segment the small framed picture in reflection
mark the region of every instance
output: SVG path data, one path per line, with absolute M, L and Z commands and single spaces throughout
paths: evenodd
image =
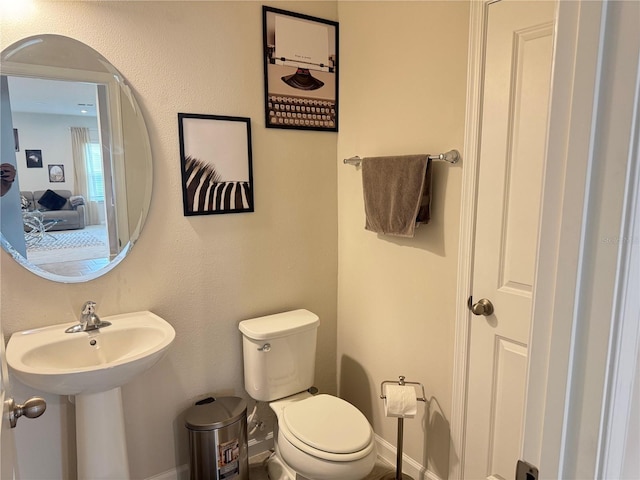
M 48 165 L 49 175 L 49 181 L 52 183 L 60 183 L 65 182 L 65 178 L 64 165 L 58 164 Z
M 25 150 L 27 168 L 43 168 L 42 154 L 42 150 Z

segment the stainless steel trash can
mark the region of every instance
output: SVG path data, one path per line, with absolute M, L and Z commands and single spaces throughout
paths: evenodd
M 190 480 L 249 480 L 247 433 L 247 406 L 245 401 L 238 397 L 221 397 L 214 399 L 210 397 L 198 402 L 185 413 L 185 424 L 189 434 L 190 466 Z

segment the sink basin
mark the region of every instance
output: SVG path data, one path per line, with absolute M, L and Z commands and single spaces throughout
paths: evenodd
M 101 318 L 113 325 L 89 332 L 65 333 L 66 328 L 73 326 L 74 322 L 14 333 L 10 338 L 6 351 L 7 362 L 18 379 L 25 384 L 44 392 L 62 395 L 76 395 L 103 392 L 121 386 L 159 361 L 176 336 L 172 326 L 160 317 L 147 310 Z
M 131 479 L 129 470 L 123 405 L 120 387 L 159 361 L 175 338 L 175 332 L 172 326 L 160 317 L 147 310 L 101 318 L 112 325 L 88 332 L 66 333 L 66 329 L 73 326 L 74 322 L 14 333 L 10 338 L 5 352 L 7 361 L 14 374 L 21 382 L 44 392 L 62 395 L 75 395 L 75 412 L 77 475 L 79 479 L 93 478 L 127 480 Z M 108 412 L 108 415 L 96 415 L 96 412 Z

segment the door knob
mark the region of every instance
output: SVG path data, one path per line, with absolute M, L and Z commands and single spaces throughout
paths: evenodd
M 475 315 L 491 316 L 494 312 L 494 307 L 490 300 L 484 298 L 480 300 L 474 304 L 472 304 L 472 297 L 470 297 L 468 305 L 471 312 Z
M 40 397 L 32 397 L 26 401 L 23 405 L 16 404 L 12 397 L 5 401 L 11 428 L 15 428 L 18 418 L 22 416 L 29 418 L 36 418 L 43 414 L 46 409 L 46 403 L 44 399 Z

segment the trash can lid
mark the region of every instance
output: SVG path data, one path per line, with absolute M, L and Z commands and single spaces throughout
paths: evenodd
M 246 417 L 247 407 L 246 403 L 242 398 L 236 397 L 219 397 L 214 400 L 207 403 L 200 402 L 187 410 L 185 417 L 185 424 L 188 429 L 201 431 L 218 429 L 229 425 L 239 420 L 244 416 Z

